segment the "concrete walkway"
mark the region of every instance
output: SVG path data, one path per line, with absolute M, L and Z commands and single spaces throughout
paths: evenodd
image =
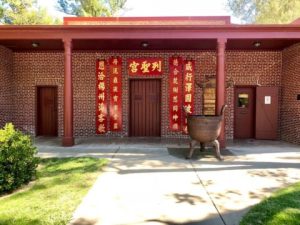
M 129 225 L 145 224 L 174 225 L 178 224 L 193 225 L 237 225 L 242 217 L 252 205 L 257 203 L 271 194 L 275 190 L 300 180 L 300 146 L 293 145 L 281 142 L 263 141 L 250 141 L 231 143 L 225 152 L 225 159 L 222 163 L 215 159 L 209 149 L 204 153 L 199 153 L 191 160 L 185 160 L 184 156 L 187 151 L 187 141 L 172 140 L 151 142 L 142 140 L 130 143 L 119 141 L 101 141 L 96 140 L 78 142 L 78 145 L 71 148 L 62 148 L 53 140 L 48 141 L 37 140 L 37 145 L 39 149 L 39 154 L 43 157 L 60 156 L 58 157 L 87 155 L 110 158 L 110 162 L 75 212 L 70 225 Z

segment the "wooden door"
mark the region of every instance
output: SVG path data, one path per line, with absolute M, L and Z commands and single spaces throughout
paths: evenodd
M 37 90 L 37 135 L 48 136 L 57 136 L 57 122 L 58 124 L 57 115 L 57 88 L 55 87 L 38 87 Z
M 236 87 L 235 89 L 234 108 L 235 111 L 234 116 L 234 138 L 239 139 L 241 139 L 254 138 L 255 126 L 255 88 L 253 87 Z
M 142 137 L 153 136 L 160 136 L 160 126 L 161 98 L 160 100 L 161 93 L 161 89 L 160 80 L 153 79 L 149 80 L 131 80 L 130 83 L 130 136 L 138 136 Z
M 278 119 L 278 88 L 276 87 L 257 87 L 256 92 L 256 130 L 255 135 L 256 139 L 266 139 L 275 140 L 277 139 Z

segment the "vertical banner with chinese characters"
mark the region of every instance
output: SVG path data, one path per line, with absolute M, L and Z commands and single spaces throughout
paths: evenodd
M 169 108 L 169 113 L 170 117 L 169 118 L 170 130 L 173 131 L 181 131 L 181 115 L 182 105 L 181 101 L 182 95 L 182 58 L 178 57 L 172 57 L 170 58 L 169 59 Z
M 110 130 L 113 131 L 121 131 L 122 129 L 122 61 L 121 57 L 112 57 L 109 59 L 110 73 Z
M 97 87 L 96 95 L 97 93 L 96 108 L 96 133 L 99 134 L 103 134 L 107 132 L 107 109 L 106 88 L 106 61 L 104 60 L 97 60 L 96 65 L 96 74 L 97 84 L 96 89 Z
M 185 108 L 188 114 L 189 114 L 193 113 L 194 107 L 194 87 L 195 67 L 195 61 L 193 60 L 184 60 L 183 65 L 183 105 Z M 183 133 L 187 134 L 188 133 L 187 128 L 187 120 L 185 117 L 183 127 Z

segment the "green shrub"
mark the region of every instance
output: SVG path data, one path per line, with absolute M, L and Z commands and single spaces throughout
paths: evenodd
M 19 131 L 15 130 L 13 125 L 11 123 L 7 123 L 3 129 L 0 129 L 0 195 L 4 193 L 10 192 L 14 190 L 22 185 L 27 183 L 33 179 L 36 174 L 36 170 L 38 163 L 38 159 L 39 158 L 35 157 L 37 150 L 33 145 L 29 136 L 23 134 Z

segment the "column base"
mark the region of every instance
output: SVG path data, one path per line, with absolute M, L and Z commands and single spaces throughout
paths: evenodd
M 62 146 L 67 147 L 73 146 L 74 144 L 74 137 L 63 137 L 62 140 Z

